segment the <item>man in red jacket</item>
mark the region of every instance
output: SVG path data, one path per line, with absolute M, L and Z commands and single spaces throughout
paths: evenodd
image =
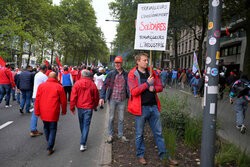
M 99 99 L 99 93 L 97 88 L 95 84 L 92 79 L 92 77 L 93 77 L 91 72 L 87 70 L 84 70 L 81 72 L 82 76 L 74 85 L 71 94 L 70 105 L 70 109 L 74 115 L 75 113 L 75 105 L 78 109 L 78 115 L 80 127 L 81 135 L 80 151 L 85 151 L 87 148 L 86 144 L 89 131 L 89 129 L 91 121 L 93 109 L 96 109 L 98 105 Z
M 154 135 L 155 142 L 157 146 L 159 151 L 158 155 L 159 155 L 162 160 L 166 156 L 171 164 L 177 164 L 177 162 L 171 159 L 167 152 L 164 139 L 162 135 L 162 129 L 160 115 L 160 103 L 158 97 L 156 93 L 161 92 L 163 88 L 162 84 L 156 73 L 153 70 L 151 75 L 149 72 L 148 63 L 148 55 L 145 53 L 140 53 L 135 57 L 135 61 L 137 66 L 130 71 L 128 75 L 128 83 L 131 95 L 129 99 L 128 106 L 128 112 L 129 112 L 135 115 L 135 142 L 137 150 L 136 154 L 137 154 L 140 163 L 144 165 L 146 164 L 146 160 L 144 158 L 144 154 L 145 148 L 143 136 L 145 122 L 148 121 Z
M 51 155 L 54 151 L 53 147 L 54 147 L 55 140 L 57 129 L 57 123 L 59 119 L 60 111 L 60 105 L 61 103 L 62 111 L 62 115 L 66 114 L 67 105 L 67 101 L 65 93 L 63 88 L 59 82 L 58 82 L 56 73 L 55 72 L 51 72 L 47 81 L 39 85 L 36 96 L 35 101 L 35 115 L 40 117 L 44 124 L 44 132 L 46 136 L 46 139 L 48 143 L 47 152 L 48 155 Z
M 14 91 L 15 84 L 12 76 L 12 72 L 10 70 L 10 65 L 8 64 L 5 65 L 6 68 L 4 68 L 0 69 L 0 103 L 1 103 L 3 98 L 5 95 L 6 93 L 6 105 L 5 107 L 7 108 L 12 106 L 9 103 L 10 99 L 11 87 Z

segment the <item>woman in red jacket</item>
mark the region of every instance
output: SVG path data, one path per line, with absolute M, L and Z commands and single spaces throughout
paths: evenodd
M 51 72 L 47 81 L 39 85 L 36 96 L 35 101 L 35 115 L 40 117 L 44 124 L 44 132 L 46 136 L 46 139 L 48 143 L 47 152 L 48 155 L 50 155 L 54 152 L 53 148 L 54 146 L 57 129 L 57 123 L 59 119 L 60 111 L 60 103 L 62 106 L 62 115 L 66 114 L 67 105 L 67 101 L 65 93 L 63 88 L 59 82 L 58 82 L 56 73 L 55 72 Z

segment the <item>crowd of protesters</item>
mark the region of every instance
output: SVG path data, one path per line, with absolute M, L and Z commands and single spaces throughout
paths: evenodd
M 193 73 L 190 69 L 174 69 L 164 68 L 163 70 L 154 68 L 151 74 L 148 65 L 148 55 L 145 53 L 141 53 L 135 56 L 136 67 L 129 72 L 123 70 L 123 59 L 119 56 L 115 58 L 115 70 L 109 71 L 107 67 L 86 66 L 85 64 L 77 67 L 68 66 L 60 67 L 42 64 L 36 68 L 29 66 L 21 70 L 15 70 L 7 63 L 5 68 L 0 69 L 0 104 L 5 96 L 6 108 L 11 107 L 10 100 L 12 94 L 12 100 L 17 102 L 20 106 L 19 110 L 21 114 L 28 113 L 34 112 L 31 117 L 30 134 L 31 137 L 39 136 L 44 133 L 37 131 L 37 121 L 39 115 L 44 125 L 44 132 L 48 143 L 47 154 L 50 155 L 54 152 L 54 147 L 58 122 L 61 108 L 61 114 L 65 116 L 67 109 L 67 104 L 70 103 L 70 111 L 75 115 L 75 106 L 78 110 L 78 116 L 81 134 L 80 151 L 85 151 L 93 111 L 96 111 L 99 105 L 101 109 L 106 101 L 109 106 L 108 135 L 107 142 L 112 144 L 113 138 L 114 111 L 118 111 L 118 139 L 125 143 L 130 141 L 123 135 L 123 128 L 124 112 L 126 104 L 126 98 L 129 98 L 128 107 L 128 112 L 132 113 L 135 117 L 135 141 L 138 159 L 141 164 L 147 163 L 144 157 L 144 153 L 145 149 L 143 135 L 145 122 L 148 121 L 151 127 L 159 152 L 159 157 L 162 159 L 166 157 L 173 164 L 178 164 L 168 154 L 162 134 L 160 119 L 160 103 L 157 94 L 167 87 L 171 87 L 183 89 L 188 88 L 194 93 L 194 97 L 198 97 L 203 96 L 206 71 Z M 249 81 L 244 73 L 240 79 L 235 71 L 230 72 L 230 75 L 226 75 L 222 70 L 219 74 L 219 95 L 222 100 L 225 87 L 230 86 L 230 103 L 235 102 L 236 120 L 236 126 L 243 134 L 247 130 L 244 123 L 245 113 L 249 99 Z M 237 91 L 241 87 L 245 91 Z

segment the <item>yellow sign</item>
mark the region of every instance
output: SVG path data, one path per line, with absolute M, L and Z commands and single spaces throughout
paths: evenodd
M 212 29 L 213 27 L 213 22 L 209 22 L 208 25 L 208 30 Z
M 218 50 L 216 54 L 216 59 L 219 60 L 220 58 L 220 52 Z

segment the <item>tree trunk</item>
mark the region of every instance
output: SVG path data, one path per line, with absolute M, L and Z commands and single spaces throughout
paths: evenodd
M 248 80 L 250 77 L 250 8 L 248 5 L 247 9 L 246 20 L 246 29 L 245 27 L 246 33 L 246 38 L 247 38 L 246 42 L 247 42 L 246 46 L 246 50 L 244 58 L 243 71 L 243 72 L 248 74 Z
M 42 47 L 41 58 L 41 64 L 43 62 L 44 58 L 44 45 L 42 43 Z
M 51 50 L 51 66 L 53 63 L 54 51 L 54 45 Z
M 25 67 L 29 66 L 30 59 L 32 52 L 31 54 L 31 50 L 32 44 L 30 42 L 29 47 L 29 53 L 28 57 L 27 66 Z
M 22 67 L 22 63 L 23 49 L 23 44 L 24 40 L 22 36 L 20 39 L 20 53 L 19 58 L 18 67 L 21 68 Z
M 73 63 L 73 67 L 75 64 L 75 59 L 77 55 L 76 54 L 76 48 L 75 46 L 74 50 Z

